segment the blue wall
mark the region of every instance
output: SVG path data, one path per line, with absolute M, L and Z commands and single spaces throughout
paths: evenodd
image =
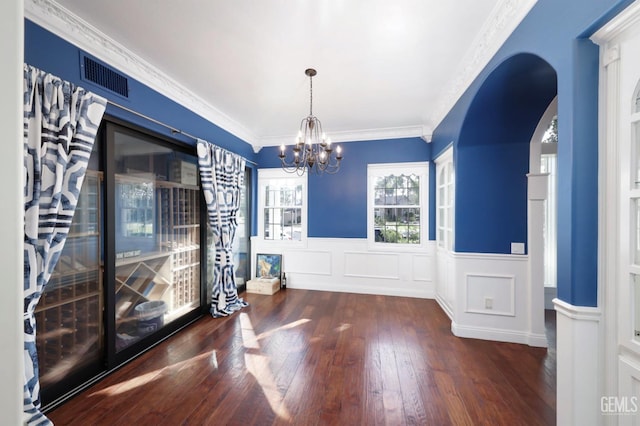
M 510 253 L 512 242 L 527 242 L 527 180 L 526 175 L 529 171 L 530 139 L 542 115 L 557 93 L 556 72 L 544 61 L 535 55 L 520 54 L 509 58 L 492 71 L 476 94 L 467 111 L 456 146 L 457 173 L 456 186 L 455 251 L 460 252 Z
M 510 241 L 526 241 L 526 200 L 523 196 L 525 165 L 526 145 L 544 109 L 552 97 L 550 71 L 554 72 L 557 83 L 559 144 L 558 161 L 558 294 L 560 299 L 575 305 L 597 306 L 597 138 L 598 48 L 587 39 L 592 32 L 629 4 L 632 0 L 539 0 L 532 10 L 504 44 L 436 129 L 433 136 L 433 156 L 439 155 L 452 141 L 456 151 L 454 158 L 456 170 L 456 251 L 507 253 Z M 513 62 L 511 58 L 530 62 L 536 72 Z M 502 143 L 489 143 L 494 133 L 505 139 Z M 488 212 L 476 213 L 483 201 Z M 543 85 L 532 89 L 538 82 Z
M 255 154 L 250 145 L 200 116 L 133 79 L 129 77 L 129 98 L 124 98 L 88 81 L 81 79 L 80 57 L 82 50 L 28 20 L 25 20 L 25 62 L 36 67 L 87 89 L 110 100 L 175 128 L 239 154 L 251 161 L 255 161 Z M 173 135 L 167 129 L 109 104 L 106 113 L 172 138 L 195 146 L 194 139 L 182 135 Z
M 367 165 L 379 163 L 412 162 L 430 161 L 431 146 L 420 138 L 399 139 L 342 143 L 344 159 L 339 172 L 334 175 L 310 175 L 308 179 L 308 236 L 330 238 L 367 238 Z M 258 162 L 261 167 L 269 168 L 280 167 L 279 147 L 262 148 L 258 155 Z M 434 216 L 430 214 L 430 239 L 435 233 Z

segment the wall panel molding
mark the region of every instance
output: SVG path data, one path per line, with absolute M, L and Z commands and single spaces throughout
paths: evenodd
M 312 290 L 331 291 L 427 298 L 435 298 L 435 242 L 429 240 L 426 249 L 416 252 L 369 250 L 367 239 L 341 238 L 308 238 L 306 247 L 288 248 L 286 242 L 276 244 L 262 240 L 258 237 L 252 237 L 252 276 L 255 276 L 255 253 L 276 253 L 283 254 L 283 270 L 287 275 L 287 287 Z
M 465 282 L 466 288 L 466 294 L 464 311 L 470 313 L 474 313 L 515 317 L 516 313 L 515 304 L 515 275 L 509 275 L 467 273 Z M 491 307 L 486 307 L 487 299 L 489 299 Z
M 546 335 L 533 328 L 531 318 L 532 308 L 528 275 L 530 257 L 525 255 L 471 253 L 448 253 L 438 249 L 436 263 L 437 289 L 436 300 L 452 320 L 451 329 L 453 334 L 459 337 L 474 338 L 525 344 L 538 347 L 547 347 Z M 544 316 L 543 310 L 541 306 L 536 315 Z M 487 308 L 486 298 L 490 298 L 491 308 Z
M 412 266 L 412 281 L 433 281 L 433 256 L 427 255 L 419 255 L 415 254 L 411 256 Z
M 344 277 L 374 278 L 381 279 L 400 279 L 399 270 L 399 259 L 397 254 L 358 252 L 344 252 Z
M 321 275 L 325 275 L 329 276 L 333 274 L 332 251 L 310 250 L 288 250 L 283 252 L 283 271 L 290 274 L 294 273 Z

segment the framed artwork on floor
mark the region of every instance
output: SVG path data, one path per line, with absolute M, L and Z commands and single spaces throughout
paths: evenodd
M 272 278 L 280 278 L 281 272 L 282 255 L 278 254 L 257 254 L 256 265 L 256 272 L 257 278 L 271 279 Z

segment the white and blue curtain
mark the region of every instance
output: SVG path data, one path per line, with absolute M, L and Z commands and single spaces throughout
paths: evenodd
M 232 246 L 237 228 L 237 215 L 240 203 L 240 196 L 244 178 L 245 160 L 240 156 L 202 140 L 198 140 L 197 147 L 200 177 L 208 213 L 209 223 L 215 246 L 215 258 L 211 288 L 211 313 L 213 317 L 221 317 L 226 316 L 249 305 L 243 299 L 238 297 L 233 260 Z
M 25 365 L 24 390 L 24 423 L 31 425 L 52 425 L 51 421 L 39 411 L 41 407 L 34 311 L 62 251 L 71 223 L 98 128 L 106 107 L 106 100 L 68 82 L 25 64 L 24 69 L 24 141 L 24 312 L 24 358 Z

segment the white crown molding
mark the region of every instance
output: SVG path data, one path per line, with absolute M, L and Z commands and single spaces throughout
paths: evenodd
M 426 126 L 411 126 L 371 129 L 351 131 L 326 132 L 330 138 L 332 143 L 339 142 L 348 142 L 405 138 L 418 137 L 422 138 L 426 143 L 431 142 L 432 129 Z M 274 136 L 260 138 L 257 144 L 262 147 L 269 146 L 279 146 L 283 144 L 288 145 L 292 145 L 296 137 L 295 133 L 290 135 Z
M 627 7 L 614 18 L 593 34 L 590 38 L 593 42 L 601 46 L 605 45 L 607 42 L 612 40 L 633 25 L 640 21 L 640 2 L 636 1 Z
M 214 107 L 155 67 L 68 10 L 52 0 L 25 0 L 25 17 L 151 88 L 173 100 L 241 139 L 251 144 L 255 151 L 265 146 L 278 146 L 284 141 L 294 140 L 294 136 L 265 137 L 259 138 L 244 126 Z M 361 141 L 413 137 L 419 137 L 430 143 L 432 131 L 442 120 L 516 27 L 538 0 L 501 0 L 496 6 L 463 61 L 463 65 L 435 108 L 431 112 L 427 123 L 414 126 L 392 128 L 370 129 L 331 133 L 331 139 L 335 142 Z
M 502 0 L 498 2 L 462 61 L 462 65 L 458 71 L 451 74 L 458 77 L 451 80 L 435 108 L 428 114 L 428 124 L 433 128 L 437 127 L 476 78 L 536 3 L 538 0 Z
M 203 100 L 167 75 L 161 72 L 155 67 L 68 10 L 52 0 L 24 0 L 24 15 L 28 19 L 103 61 L 192 111 L 239 138 L 254 146 L 256 141 L 257 137 L 245 127 Z

